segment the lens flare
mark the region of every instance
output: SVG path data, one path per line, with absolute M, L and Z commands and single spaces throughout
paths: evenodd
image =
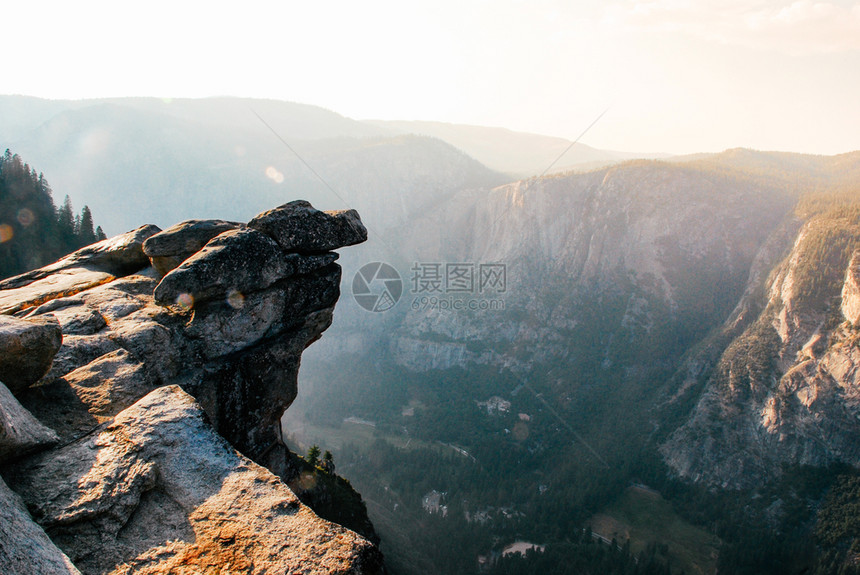
M 192 295 L 187 293 L 182 293 L 177 296 L 176 301 L 177 305 L 178 305 L 185 310 L 189 310 L 193 308 L 194 303 L 194 299 Z
M 3 243 L 7 241 L 11 240 L 14 235 L 14 231 L 12 227 L 7 224 L 0 224 L 0 243 Z
M 266 176 L 270 179 L 279 184 L 284 181 L 284 175 L 273 166 L 269 166 L 266 170 Z
M 525 422 L 521 421 L 515 424 L 512 431 L 513 436 L 516 440 L 521 442 L 526 440 L 529 435 L 529 427 Z
M 81 134 L 77 142 L 77 151 L 81 154 L 87 156 L 99 156 L 111 148 L 111 134 L 108 130 L 100 128 L 94 128 Z
M 239 291 L 233 290 L 228 294 L 227 299 L 228 304 L 233 308 L 237 310 L 242 308 L 245 302 L 245 298 L 243 294 Z
M 17 214 L 17 219 L 22 226 L 27 227 L 33 223 L 35 219 L 35 216 L 32 211 L 26 208 L 21 208 Z
M 316 486 L 317 481 L 315 475 L 309 472 L 303 472 L 300 477 L 300 484 L 303 489 L 308 491 L 314 489 Z

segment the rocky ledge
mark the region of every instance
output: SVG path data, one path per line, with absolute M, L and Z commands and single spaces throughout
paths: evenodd
M 356 211 L 322 212 L 298 200 L 260 215 L 246 224 L 216 220 L 192 220 L 162 231 L 151 224 L 83 249 L 47 267 L 0 282 L 0 461 L 3 479 L 0 483 L 0 573 L 155 573 L 382 573 L 382 555 L 366 537 L 318 517 L 285 485 L 298 472 L 280 436 L 279 419 L 296 396 L 296 377 L 302 351 L 330 325 L 342 274 L 331 250 L 365 241 L 367 234 Z

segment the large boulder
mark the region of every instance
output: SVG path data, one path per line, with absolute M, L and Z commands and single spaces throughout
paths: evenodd
M 297 254 L 285 254 L 273 240 L 261 232 L 251 229 L 241 229 L 225 232 L 211 240 L 206 246 L 164 277 L 154 291 L 155 302 L 161 305 L 182 304 L 191 308 L 195 302 L 213 300 L 228 301 L 233 298 L 266 289 L 280 280 L 299 274 L 304 274 L 332 263 L 338 256 L 333 253 L 304 257 Z
M 21 390 L 38 380 L 48 372 L 54 357 L 62 344 L 62 332 L 58 320 L 50 315 L 36 317 L 28 320 L 0 315 L 0 379 L 13 393 Z
M 224 232 L 242 227 L 240 223 L 214 219 L 193 219 L 176 224 L 148 238 L 143 244 L 143 251 L 149 258 L 153 266 L 161 278 L 177 267 L 189 257 L 201 249 L 213 238 Z
M 252 230 L 235 230 L 219 235 L 198 252 L 164 277 L 154 291 L 155 302 L 161 305 L 171 305 L 187 302 L 186 307 L 191 307 L 194 302 L 215 299 L 223 299 L 232 292 L 241 293 L 264 289 L 284 277 L 287 267 L 283 254 L 276 243 L 262 233 Z M 180 296 L 192 298 L 181 300 Z
M 329 211 L 325 212 L 317 210 L 307 201 L 297 200 L 260 214 L 248 222 L 248 227 L 261 231 L 276 241 L 287 252 L 314 253 L 329 251 L 341 247 L 357 244 L 367 240 L 367 231 L 356 210 Z
M 187 324 L 185 333 L 194 339 L 207 342 L 201 351 L 206 358 L 223 356 L 248 347 L 251 343 L 276 336 L 300 325 L 309 313 L 334 306 L 339 296 L 339 270 L 335 266 L 281 281 L 273 288 L 242 295 L 235 293 L 230 297 L 216 301 L 197 303 L 191 321 Z

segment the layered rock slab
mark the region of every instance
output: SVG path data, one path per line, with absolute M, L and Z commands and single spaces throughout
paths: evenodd
M 177 386 L 166 386 L 153 391 L 92 434 L 53 453 L 38 456 L 12 469 L 11 476 L 35 518 L 84 573 L 139 573 L 200 572 L 228 568 L 230 572 L 279 573 L 381 573 L 381 559 L 375 547 L 355 533 L 317 518 L 276 476 L 238 453 L 210 427 L 200 406 Z
M 71 296 L 149 266 L 149 261 L 141 247 L 146 239 L 161 230 L 157 226 L 147 225 L 121 235 L 101 241 L 81 249 L 50 265 L 4 280 L 0 284 L 0 314 L 13 314 L 58 298 Z
M 161 230 L 156 226 L 148 224 L 126 233 L 106 239 L 80 249 L 50 265 L 0 281 L 0 291 L 20 288 L 64 270 L 85 267 L 96 269 L 118 276 L 125 275 L 148 265 L 148 258 L 143 252 L 142 246 L 145 240 Z

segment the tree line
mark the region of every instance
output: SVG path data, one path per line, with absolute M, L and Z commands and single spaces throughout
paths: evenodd
M 100 226 L 94 228 L 93 216 L 89 207 L 85 205 L 79 214 L 75 215 L 69 195 L 58 209 L 54 203 L 51 188 L 44 176 L 7 149 L 0 160 L 0 279 L 16 275 L 48 264 L 82 247 L 106 238 Z

